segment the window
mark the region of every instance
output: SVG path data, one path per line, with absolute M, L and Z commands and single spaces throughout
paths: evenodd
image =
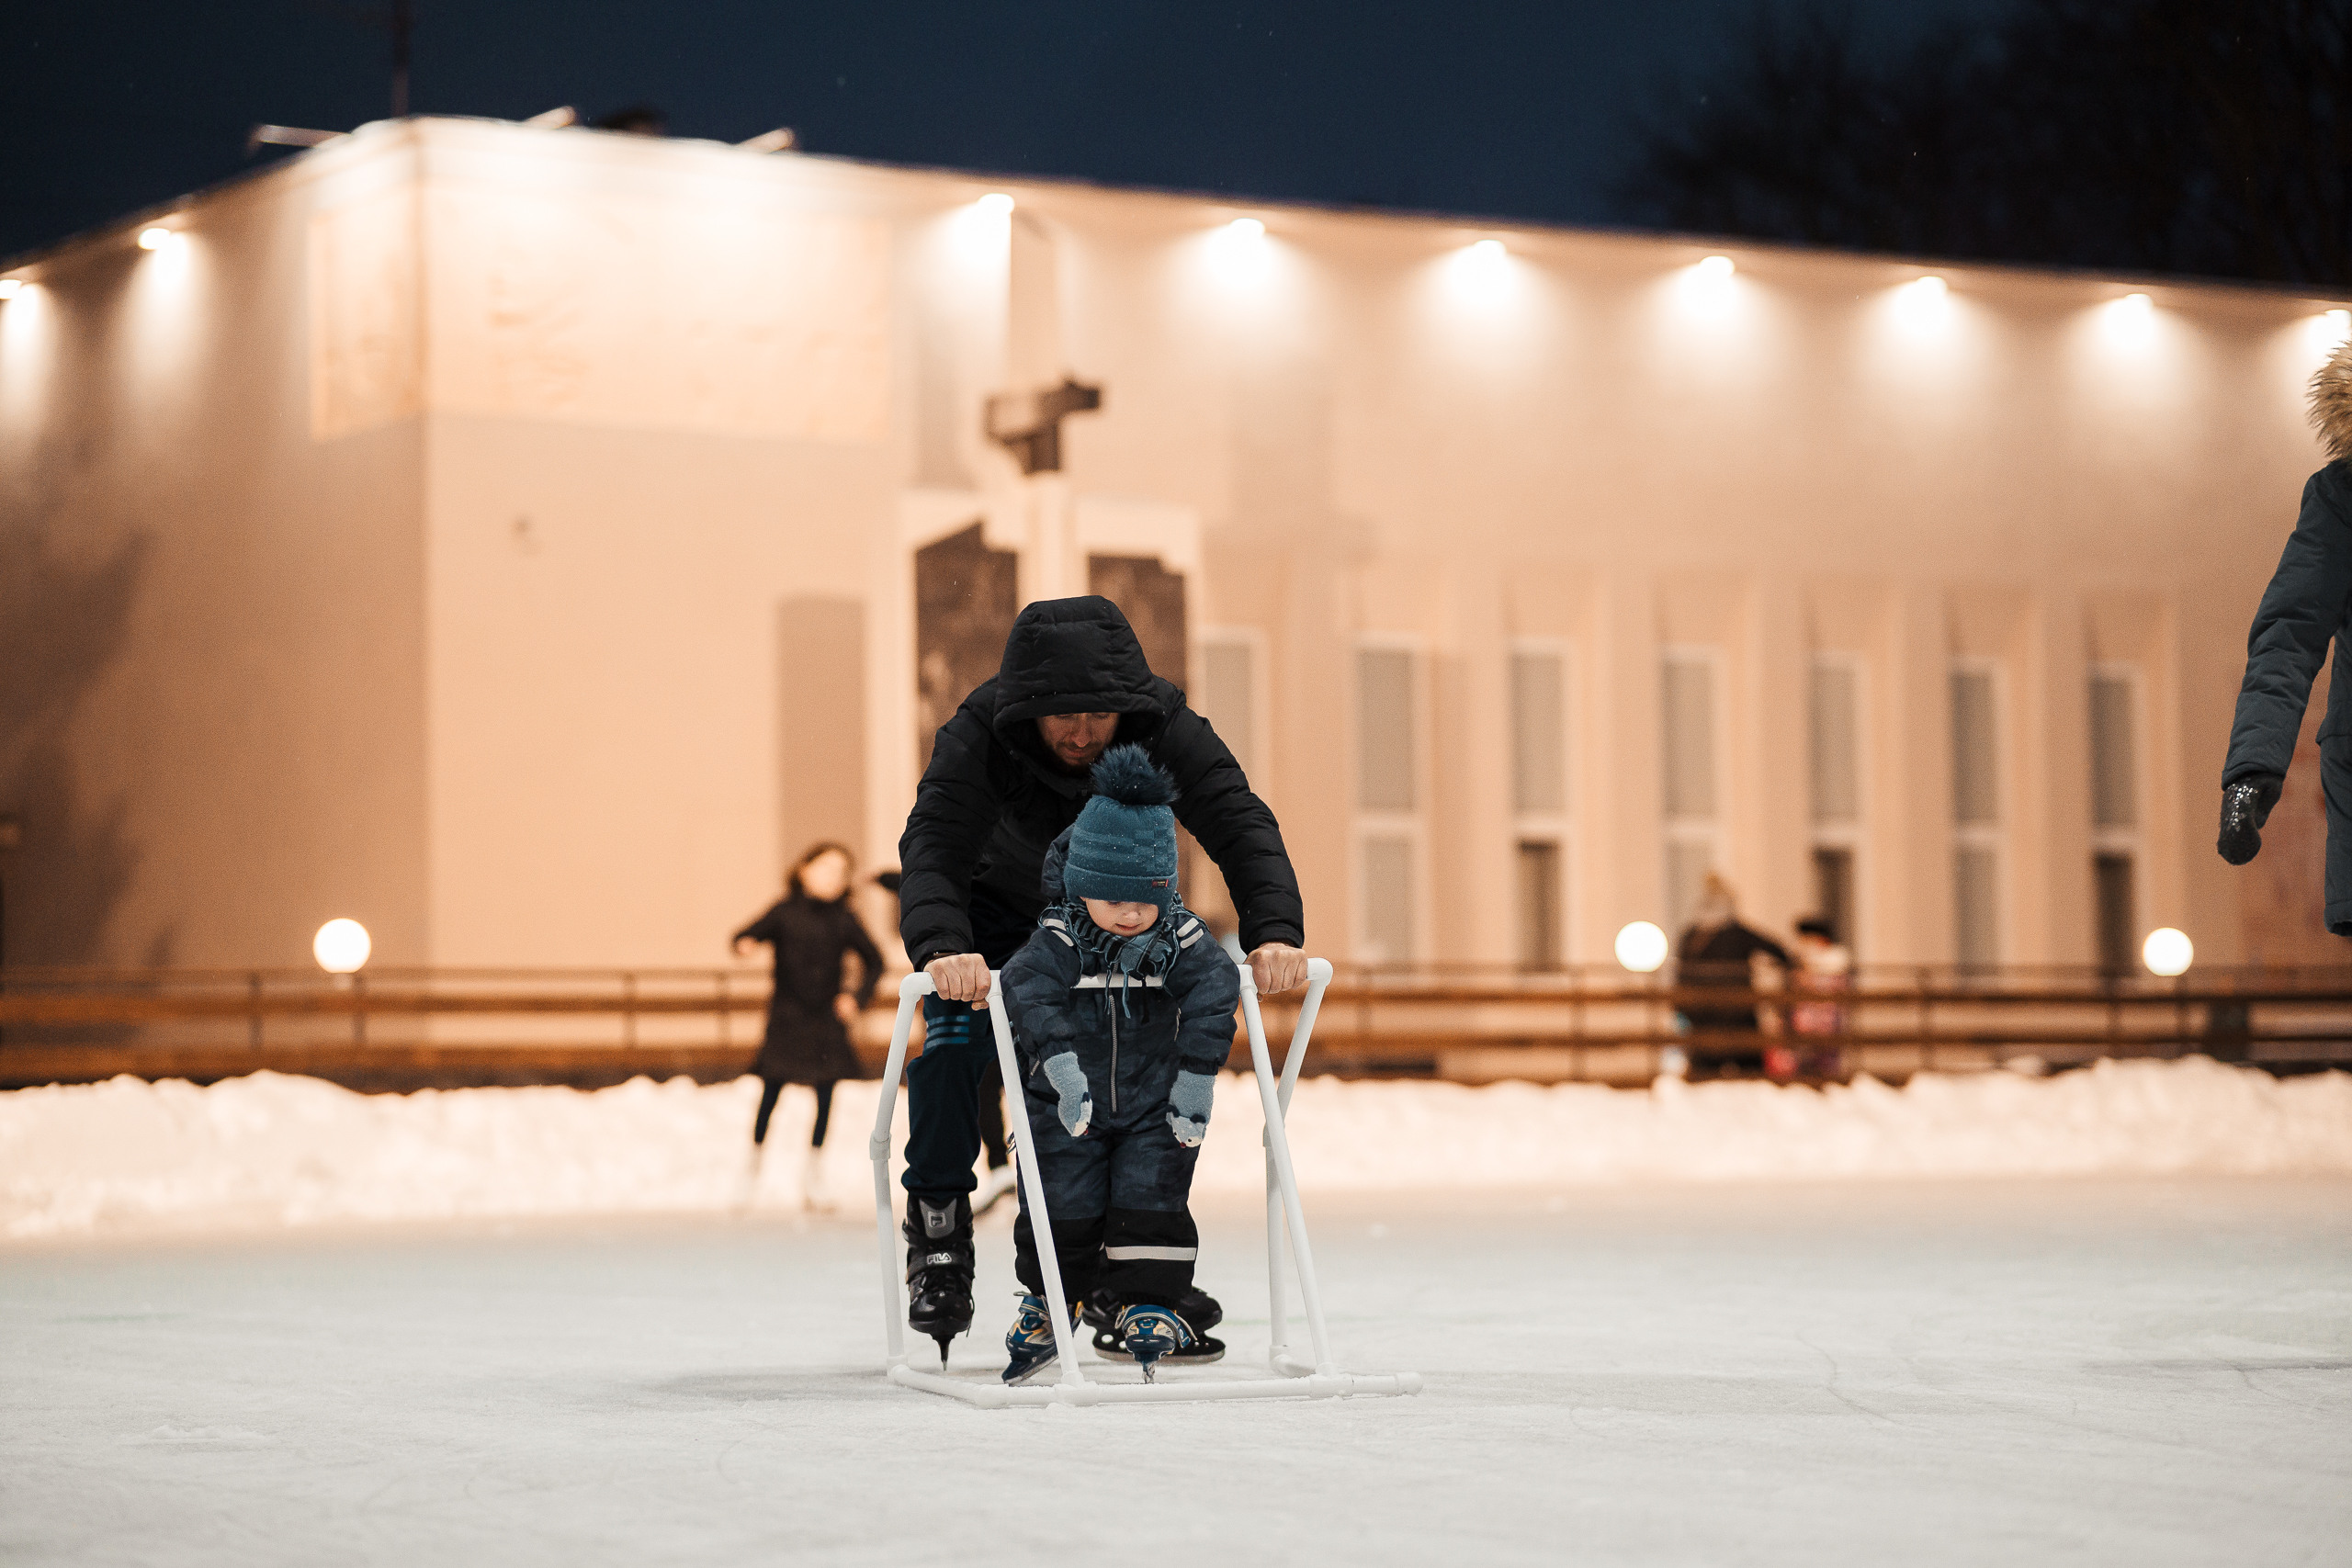
M 1996 964 L 2000 959 L 2001 804 L 1999 796 L 1999 713 L 1996 672 L 1990 665 L 1966 664 L 1954 668 L 1951 677 L 1952 792 L 1955 829 L 1954 876 L 1956 956 L 1962 969 L 1982 969 Z
M 1518 958 L 1530 970 L 1555 970 L 1566 956 L 1566 844 L 1568 840 L 1567 673 L 1566 649 L 1531 643 L 1512 649 L 1510 665 L 1513 804 L 1519 904 Z
M 2098 962 L 2103 973 L 2120 978 L 2132 972 L 2134 958 L 2132 939 L 2136 923 L 2135 864 L 2131 855 L 2100 852 L 2092 856 L 2097 924 Z
M 2098 960 L 2104 972 L 2116 976 L 2132 972 L 2139 921 L 2136 897 L 2136 863 L 2139 852 L 2136 730 L 2137 682 L 2129 668 L 2103 665 L 2091 671 L 2088 697 L 2094 887 Z
M 1253 790 L 1262 796 L 1269 787 L 1270 747 L 1262 742 L 1267 731 L 1259 676 L 1262 641 L 1254 628 L 1204 629 L 1196 647 L 1194 673 L 1187 694 L 1191 706 L 1209 722 L 1240 765 Z M 1179 827 L 1181 885 L 1187 903 L 1221 938 L 1238 933 L 1240 919 L 1220 870 L 1194 840 Z
M 1419 793 L 1416 773 L 1416 657 L 1410 650 L 1379 648 L 1360 650 L 1358 658 L 1359 725 L 1358 729 L 1359 806 L 1364 810 L 1409 812 L 1416 809 Z
M 1837 941 L 1851 947 L 1856 922 L 1855 890 L 1855 852 L 1849 848 L 1816 843 L 1813 852 L 1814 888 L 1813 908 L 1815 915 L 1828 924 Z
M 1715 711 L 1716 663 L 1713 653 L 1702 650 L 1668 650 L 1662 670 L 1662 759 L 1668 910 L 1673 930 L 1686 925 L 1702 895 L 1706 874 L 1716 867 L 1720 857 Z
M 1510 663 L 1514 800 L 1515 811 L 1522 817 L 1559 816 L 1566 809 L 1566 685 L 1565 656 L 1557 652 L 1531 649 L 1513 651 Z
M 1997 861 L 1994 850 L 1962 844 L 1955 853 L 1955 904 L 1959 964 L 1964 971 L 1983 971 L 1998 962 Z
M 1360 884 L 1359 956 L 1370 963 L 1409 963 L 1419 957 L 1422 827 L 1420 655 L 1410 648 L 1375 645 L 1357 649 L 1356 760 Z
M 1200 671 L 1193 692 L 1189 694 L 1193 709 L 1207 718 L 1251 781 L 1253 788 L 1264 791 L 1260 778 L 1268 764 L 1261 751 L 1258 678 L 1259 643 L 1253 633 L 1236 630 L 1213 630 L 1204 634 L 1200 648 Z
M 1547 971 L 1560 968 L 1563 947 L 1561 923 L 1562 855 L 1558 842 L 1549 840 L 1521 840 L 1517 847 L 1520 966 L 1530 971 Z
M 1858 660 L 1841 655 L 1816 655 L 1809 671 L 1808 716 L 1809 796 L 1815 880 L 1813 912 L 1830 925 L 1838 942 L 1850 945 L 1855 942 L 1856 869 L 1863 831 L 1861 747 L 1862 671 Z
M 1859 668 L 1848 660 L 1815 659 L 1811 671 L 1808 705 L 1811 817 L 1816 826 L 1850 827 L 1860 818 Z

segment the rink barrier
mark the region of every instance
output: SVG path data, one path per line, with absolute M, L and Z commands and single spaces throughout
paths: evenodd
M 2352 1066 L 2352 967 L 2273 970 L 2210 965 L 2171 981 L 2096 975 L 2080 967 L 2010 965 L 1963 975 L 1938 966 L 1865 965 L 1845 993 L 1677 987 L 1667 975 L 1636 977 L 1589 966 L 1532 973 L 1483 964 L 1344 965 L 1323 996 L 1316 1059 L 1319 1074 L 1648 1084 L 1663 1070 L 1665 1051 L 1753 1053 L 1758 1036 L 1684 1032 L 1676 1014 L 1693 1008 L 1757 1009 L 1768 1032 L 1805 1003 L 1835 1019 L 1830 1032 L 1812 1034 L 1804 1077 L 1816 1081 L 1869 1075 L 1896 1084 L 1917 1072 L 1976 1070 L 2025 1055 L 2052 1069 L 2104 1059 L 2203 1055 L 2285 1073 Z M 363 1090 L 559 1083 L 592 1089 L 641 1076 L 727 1081 L 745 1072 L 758 1031 L 735 1017 L 767 1007 L 765 976 L 743 970 L 420 969 L 384 965 L 334 979 L 314 970 L 0 968 L 0 1087 L 97 1081 L 118 1074 L 208 1082 L 263 1070 L 312 1076 Z M 858 1051 L 868 1071 L 882 1067 L 888 1032 L 871 1027 Z M 1247 1040 L 1238 1035 L 1229 1061 L 1246 1071 Z M 1265 998 L 1277 1021 L 1292 1001 Z
M 1317 1277 L 1287 1138 L 1285 1113 L 1333 968 L 1326 959 L 1310 959 L 1308 988 L 1280 1077 L 1272 1069 L 1253 973 L 1239 962 L 1240 1002 L 1264 1123 L 1267 1202 L 1271 1378 L 1196 1377 L 1189 1369 L 1172 1368 L 1165 1382 L 1098 1382 L 1088 1378 L 1079 1364 L 1077 1333 L 1061 1310 L 1047 1313 L 1057 1350 L 1057 1382 L 1008 1387 L 992 1368 L 980 1378 L 926 1371 L 908 1364 L 899 1236 L 889 1166 L 898 1084 L 903 1073 L 914 1019 L 933 985 L 919 972 L 903 978 L 869 1151 L 874 1177 L 888 1380 L 904 1387 L 956 1399 L 981 1408 L 1301 1398 L 1393 1397 L 1419 1394 L 1424 1386 L 1417 1372 L 1352 1373 L 1340 1370 L 1331 1352 Z M 1009 1143 L 1028 1209 L 1047 1301 L 1067 1302 L 1039 1168 L 1028 1137 L 1027 1102 L 998 972 L 991 971 L 987 1008 L 1009 1105 Z M 1297 1276 L 1313 1359 L 1306 1363 L 1291 1356 L 1282 1281 L 1284 1244 Z M 1095 976 L 1079 982 L 1082 988 L 1100 988 L 1103 981 Z

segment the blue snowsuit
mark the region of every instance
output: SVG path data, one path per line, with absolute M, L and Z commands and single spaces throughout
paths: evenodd
M 1041 1169 L 1065 1292 L 1074 1301 L 1107 1286 L 1123 1304 L 1175 1305 L 1192 1285 L 1199 1235 L 1186 1205 L 1198 1150 L 1179 1142 L 1170 1123 L 1170 1095 L 1179 1070 L 1215 1075 L 1231 1048 L 1239 983 L 1236 964 L 1201 921 L 1179 903 L 1167 912 L 1167 954 L 1125 975 L 1114 968 L 1105 989 L 1074 989 L 1081 975 L 1102 972 L 1050 907 L 1042 924 L 1002 970 L 1002 989 L 1018 1054 L 1028 1132 Z M 1076 1055 L 1094 1109 L 1082 1136 L 1071 1136 L 1058 1115 L 1058 1097 L 1042 1065 L 1066 1052 Z M 1015 1229 L 1017 1276 L 1031 1293 L 1044 1292 L 1025 1192 Z M 1046 864 L 1047 897 L 1060 898 L 1056 854 Z M 1158 928 L 1127 941 L 1143 944 Z

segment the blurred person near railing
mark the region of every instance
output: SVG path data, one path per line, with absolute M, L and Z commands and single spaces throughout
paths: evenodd
M 855 862 L 849 849 L 829 840 L 809 846 L 786 874 L 786 896 L 731 939 L 739 956 L 750 942 L 771 946 L 775 968 L 764 1035 L 753 1067 L 763 1081 L 741 1201 L 747 1205 L 757 1179 L 770 1118 L 787 1082 L 807 1085 L 816 1096 L 815 1116 L 801 1183 L 805 1208 L 824 1205 L 821 1161 L 835 1082 L 861 1074 L 848 1031 L 873 995 L 883 970 L 880 953 L 848 902 Z M 844 987 L 844 955 L 855 953 L 862 972 L 854 993 Z
M 1841 1001 L 1813 999 L 1795 1002 L 1789 1010 L 1790 1038 L 1778 1049 L 1782 1060 L 1767 1064 L 1781 1068 L 1769 1075 L 1782 1080 L 1798 1076 L 1823 1080 L 1838 1076 L 1842 1064 L 1836 1038 L 1847 1031 L 1847 1009 Z M 1854 977 L 1851 952 L 1838 941 L 1830 922 L 1818 916 L 1799 920 L 1796 929 L 1797 970 L 1791 977 L 1792 990 L 1809 996 L 1841 995 L 1851 988 Z
M 1708 873 L 1699 905 L 1677 945 L 1676 985 L 1681 989 L 1717 989 L 1746 992 L 1763 987 L 1757 971 L 1758 959 L 1767 961 L 1785 976 L 1796 963 L 1785 947 L 1738 919 L 1735 889 L 1720 873 Z M 1765 1063 L 1759 1009 L 1751 1005 L 1718 1007 L 1687 1006 L 1678 1014 L 1683 1028 L 1696 1035 L 1755 1035 L 1757 1043 L 1691 1047 L 1689 1055 L 1694 1077 L 1736 1076 L 1742 1072 L 1761 1072 Z

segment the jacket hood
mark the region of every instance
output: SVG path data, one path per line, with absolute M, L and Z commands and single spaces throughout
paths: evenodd
M 2352 462 L 2352 339 L 2346 339 L 2314 375 L 2310 385 L 2310 419 L 2333 461 Z
M 1009 637 L 996 686 L 997 707 L 991 722 L 1000 738 L 1019 749 L 1035 736 L 1028 720 L 1054 714 L 1093 712 L 1163 714 L 1167 707 L 1168 684 L 1154 675 L 1125 617 L 1109 599 L 1092 595 L 1034 603 L 1021 612 Z

